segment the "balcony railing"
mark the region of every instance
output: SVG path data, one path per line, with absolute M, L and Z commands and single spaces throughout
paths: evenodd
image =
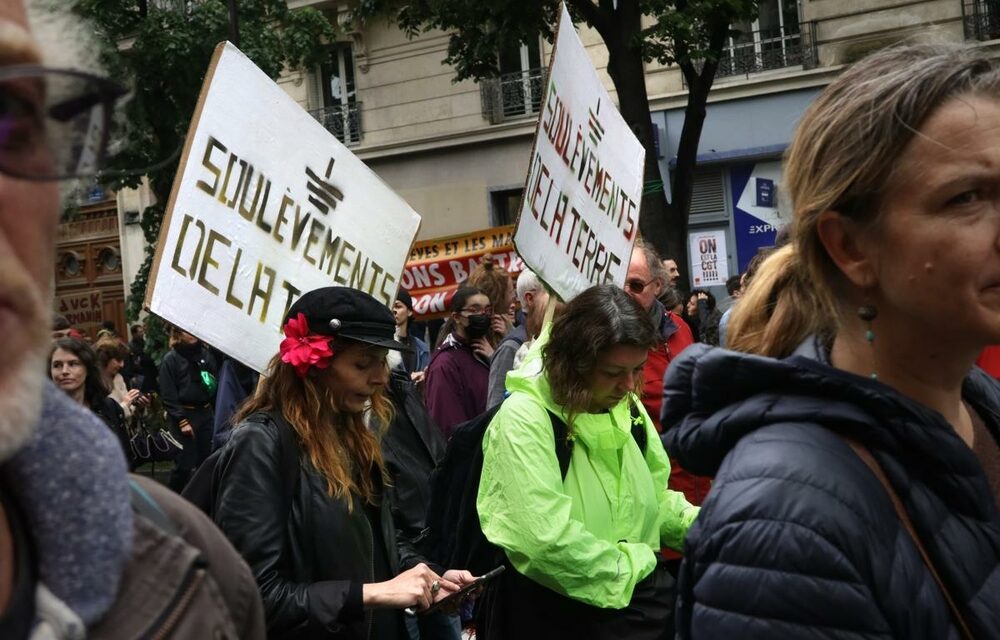
M 309 111 L 311 115 L 339 140 L 347 146 L 353 146 L 361 143 L 361 111 L 362 103 L 358 102 L 345 105 L 338 105 Z
M 545 88 L 547 69 L 537 68 L 519 72 L 511 73 L 480 81 L 482 105 L 484 114 L 492 125 L 514 119 L 537 115 L 540 110 Z
M 964 33 L 967 40 L 973 39 L 982 41 L 1000 38 L 1000 0 L 963 0 L 963 15 Z
M 797 66 L 808 68 L 815 66 L 817 59 L 814 23 L 807 22 L 793 27 L 779 27 L 742 33 L 738 42 L 724 48 L 716 74 L 717 78 L 741 75 L 747 76 L 766 71 Z

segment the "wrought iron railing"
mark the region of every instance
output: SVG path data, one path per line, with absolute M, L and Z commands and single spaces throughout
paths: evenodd
M 519 72 L 504 74 L 494 78 L 481 80 L 480 84 L 483 112 L 492 125 L 513 119 L 536 115 L 540 110 L 545 88 L 547 69 L 537 68 Z
M 361 124 L 361 111 L 362 103 L 356 102 L 350 104 L 327 107 L 310 111 L 313 116 L 329 131 L 347 146 L 360 144 L 362 131 Z
M 982 41 L 1000 39 L 1000 0 L 964 0 L 962 7 L 963 13 L 963 20 L 965 39 L 970 40 L 974 39 Z
M 815 23 L 807 22 L 791 27 L 787 26 L 742 33 L 723 49 L 716 74 L 717 78 L 741 75 L 747 76 L 765 71 L 797 66 L 808 68 L 815 66 L 817 62 Z

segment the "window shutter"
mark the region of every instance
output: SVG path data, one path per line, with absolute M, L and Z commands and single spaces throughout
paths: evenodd
M 693 183 L 690 215 L 721 213 L 725 213 L 725 194 L 723 180 L 723 173 L 721 169 L 698 169 L 695 173 Z
M 316 110 L 324 107 L 323 100 L 323 92 L 322 88 L 323 76 L 321 67 L 318 66 L 306 73 L 308 110 Z

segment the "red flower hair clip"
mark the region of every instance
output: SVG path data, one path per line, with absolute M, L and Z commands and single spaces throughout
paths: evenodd
M 324 369 L 328 367 L 334 353 L 330 346 L 331 337 L 310 333 L 308 322 L 304 314 L 300 313 L 294 318 L 289 318 L 283 330 L 286 337 L 281 343 L 279 349 L 282 361 L 295 367 L 297 374 L 301 377 L 306 377 L 310 367 L 314 366 L 318 369 Z

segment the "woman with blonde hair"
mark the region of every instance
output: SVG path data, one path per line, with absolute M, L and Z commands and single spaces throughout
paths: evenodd
M 269 637 L 285 639 L 367 639 L 404 640 L 407 636 L 402 609 L 409 607 L 424 608 L 473 579 L 469 572 L 452 570 L 438 576 L 401 538 L 398 545 L 385 486 L 386 472 L 378 437 L 366 423 L 365 412 L 370 410 L 380 424 L 389 424 L 392 412 L 383 392 L 388 379 L 387 350 L 405 348 L 394 340 L 395 323 L 390 311 L 366 293 L 341 287 L 327 287 L 304 294 L 288 311 L 280 353 L 273 358 L 257 392 L 233 419 L 237 424 L 217 460 L 213 519 L 249 564 L 263 596 Z
M 784 175 L 794 214 L 792 241 L 769 256 L 734 309 L 728 331 L 729 347 L 743 353 L 695 347 L 675 362 L 665 381 L 663 421 L 676 426 L 665 436 L 669 450 L 690 471 L 715 477 L 713 488 L 687 538 L 679 597 L 679 638 L 1000 638 L 1000 385 L 972 365 L 983 346 L 1000 341 L 1000 69 L 988 51 L 955 47 L 917 46 L 885 50 L 856 63 L 825 90 L 804 114 L 787 154 Z

